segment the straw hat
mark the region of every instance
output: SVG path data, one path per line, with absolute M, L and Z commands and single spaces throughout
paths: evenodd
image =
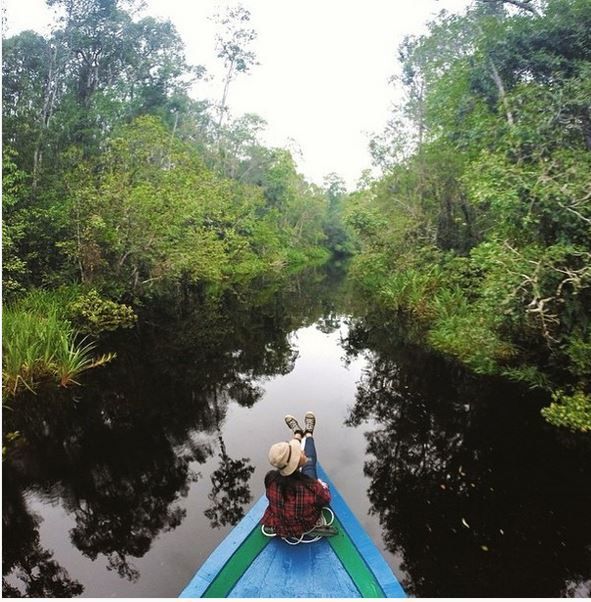
M 299 465 L 301 454 L 301 444 L 296 438 L 289 442 L 280 442 L 271 446 L 268 455 L 270 464 L 278 469 L 282 476 L 287 476 L 295 472 Z

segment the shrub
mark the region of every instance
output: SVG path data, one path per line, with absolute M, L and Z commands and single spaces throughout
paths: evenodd
M 102 298 L 96 290 L 92 289 L 87 293 L 78 297 L 68 305 L 69 316 L 80 332 L 95 335 L 105 331 L 111 331 L 121 328 L 132 328 L 137 320 L 137 316 L 131 307 Z
M 3 378 L 3 392 L 14 397 L 21 389 L 26 388 L 34 392 L 43 382 L 50 381 L 56 382 L 60 387 L 79 383 L 75 380 L 83 371 L 105 364 L 114 358 L 115 354 L 107 354 L 97 357 L 93 357 L 94 344 L 85 340 L 77 341 L 75 332 L 70 322 L 64 318 L 64 303 L 60 302 L 57 292 L 36 291 L 22 301 L 5 308 L 3 312 L 3 358 L 2 362 Z
M 454 316 L 438 322 L 428 334 L 429 341 L 434 348 L 455 356 L 477 373 L 486 374 L 496 374 L 499 370 L 499 364 L 509 359 L 515 353 L 511 345 L 501 340 L 485 321 L 475 316 Z
M 542 409 L 542 414 L 547 421 L 556 426 L 564 427 L 574 431 L 578 431 L 587 432 L 591 431 L 591 396 L 581 391 L 577 391 L 570 395 L 562 391 L 558 391 L 553 394 L 554 402 L 548 407 Z

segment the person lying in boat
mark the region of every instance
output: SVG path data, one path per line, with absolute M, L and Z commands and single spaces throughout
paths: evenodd
M 265 528 L 271 529 L 281 537 L 298 537 L 314 528 L 321 516 L 322 508 L 330 503 L 331 497 L 327 484 L 318 479 L 316 471 L 317 457 L 313 435 L 316 419 L 312 412 L 306 412 L 304 420 L 305 429 L 302 428 L 294 417 L 290 415 L 285 416 L 285 422 L 294 434 L 291 442 L 278 442 L 269 449 L 269 462 L 277 469 L 269 471 L 265 477 L 266 493 L 269 503 L 261 521 Z M 300 448 L 304 440 L 304 449 Z

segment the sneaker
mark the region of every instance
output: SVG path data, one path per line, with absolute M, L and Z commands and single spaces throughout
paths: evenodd
M 309 411 L 310 412 L 306 412 L 304 419 L 305 428 L 305 432 L 311 434 L 313 434 L 314 428 L 315 428 L 316 420 L 315 416 L 313 412 Z
M 299 424 L 294 416 L 287 414 L 284 419 L 288 427 L 292 430 L 294 434 L 298 433 L 303 434 L 303 430 Z

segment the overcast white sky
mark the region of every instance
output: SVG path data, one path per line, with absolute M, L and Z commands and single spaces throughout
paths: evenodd
M 352 189 L 363 169 L 369 167 L 368 134 L 382 129 L 386 122 L 391 104 L 399 94 L 387 81 L 397 68 L 397 47 L 405 35 L 424 32 L 426 23 L 441 10 L 460 11 L 471 2 L 467 0 L 243 0 L 242 4 L 251 11 L 251 26 L 259 33 L 254 48 L 260 63 L 250 75 L 242 75 L 231 86 L 228 103 L 234 117 L 246 112 L 257 113 L 268 121 L 266 143 L 283 147 L 293 138 L 303 153 L 298 165 L 307 179 L 320 184 L 327 173 L 338 172 Z M 147 0 L 147 14 L 172 20 L 185 43 L 189 63 L 205 65 L 212 74 L 216 74 L 215 27 L 207 18 L 228 3 L 211 0 Z M 27 28 L 47 33 L 52 14 L 42 0 L 2 0 L 6 11 L 8 36 Z M 195 88 L 196 97 L 220 98 L 222 82 L 219 78 Z

